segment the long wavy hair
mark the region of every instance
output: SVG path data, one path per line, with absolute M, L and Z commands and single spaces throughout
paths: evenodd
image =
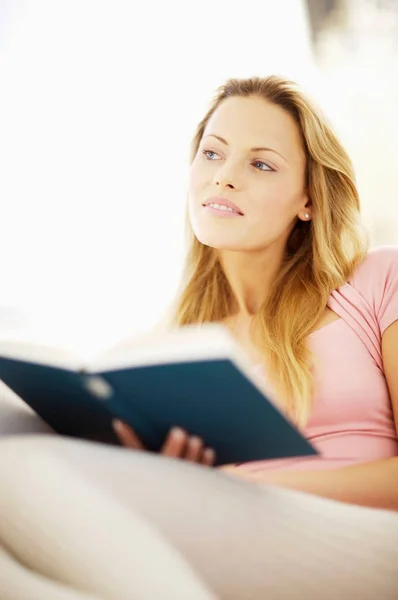
M 306 157 L 306 184 L 312 207 L 312 219 L 309 223 L 298 220 L 287 242 L 283 264 L 269 296 L 252 321 L 252 336 L 256 346 L 262 352 L 270 381 L 287 410 L 298 424 L 304 426 L 310 415 L 314 393 L 313 362 L 306 342 L 325 310 L 330 293 L 346 282 L 353 271 L 366 255 L 368 242 L 360 220 L 360 204 L 351 161 L 322 112 L 300 89 L 295 83 L 276 76 L 269 76 L 265 78 L 230 79 L 218 89 L 211 107 L 198 125 L 192 144 L 192 161 L 196 155 L 208 121 L 223 101 L 232 97 L 259 97 L 280 107 L 293 117 L 299 128 Z M 189 245 L 181 288 L 178 294 L 172 320 L 174 326 L 222 321 L 236 312 L 236 304 L 229 284 L 224 274 L 215 249 L 204 245 L 197 239 L 188 220 L 188 241 Z

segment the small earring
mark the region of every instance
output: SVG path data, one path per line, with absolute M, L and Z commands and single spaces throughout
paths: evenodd
M 305 213 L 304 216 L 305 219 L 309 219 L 309 215 L 310 217 L 309 213 Z

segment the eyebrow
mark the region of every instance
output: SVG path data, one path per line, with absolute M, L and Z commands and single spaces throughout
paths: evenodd
M 287 163 L 289 164 L 287 160 L 280 153 L 273 149 L 268 147 L 252 147 L 250 151 L 252 152 L 269 151 L 276 153 L 279 156 Z M 207 134 L 203 139 L 207 137 L 213 137 L 217 139 L 224 144 L 228 146 L 229 145 L 227 141 L 222 137 L 216 134 Z

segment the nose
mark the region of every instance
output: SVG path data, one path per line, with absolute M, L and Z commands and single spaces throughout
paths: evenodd
M 222 188 L 226 188 L 235 189 L 235 187 L 233 184 L 229 183 L 225 183 L 221 180 L 217 180 L 216 182 L 216 186 Z
M 222 189 L 224 188 L 237 189 L 238 185 L 238 177 L 237 170 L 232 168 L 232 166 L 225 163 L 216 171 L 215 176 L 215 185 Z

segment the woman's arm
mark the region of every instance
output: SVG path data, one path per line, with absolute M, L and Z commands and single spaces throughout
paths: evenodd
M 238 468 L 228 467 L 223 470 L 239 477 L 252 481 L 269 484 L 302 491 L 323 497 L 360 505 L 398 510 L 398 457 L 338 469 L 323 471 L 288 471 L 248 473 Z M 398 320 L 385 331 L 382 341 L 382 347 L 384 370 L 389 390 L 398 433 Z
M 259 483 L 266 483 L 300 491 L 343 502 L 371 507 L 383 508 L 398 511 L 398 458 L 381 460 L 354 466 L 323 471 L 286 471 L 258 473 L 250 474 L 241 472 L 243 478 Z M 231 472 L 239 477 L 238 468 L 235 473 Z

